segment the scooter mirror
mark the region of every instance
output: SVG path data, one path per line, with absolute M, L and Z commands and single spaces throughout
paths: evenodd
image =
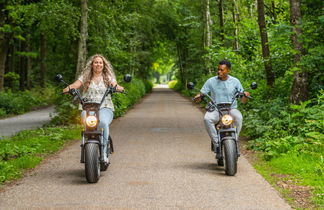
M 256 82 L 252 82 L 250 87 L 252 88 L 250 89 L 256 89 L 258 85 L 257 84 Z
M 63 76 L 61 74 L 57 74 L 55 77 L 55 81 L 58 82 L 63 82 Z
M 126 83 L 127 83 L 131 82 L 132 78 L 133 77 L 129 74 L 124 75 L 124 78 L 123 78 Z
M 193 82 L 188 82 L 187 84 L 187 88 L 190 90 L 194 89 L 194 85 L 195 86 Z

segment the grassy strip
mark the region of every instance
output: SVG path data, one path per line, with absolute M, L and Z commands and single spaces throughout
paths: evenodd
M 291 206 L 297 209 L 320 209 L 324 207 L 324 182 L 323 176 L 313 172 L 316 167 L 317 161 L 314 157 L 295 154 L 289 154 L 267 161 L 262 158 L 263 153 L 259 152 L 257 158 L 253 158 L 252 164 L 261 175 L 280 192 L 283 197 L 289 202 Z
M 273 187 L 277 189 L 286 200 L 291 204 L 291 206 L 297 209 L 313 209 L 320 208 L 323 204 L 323 192 L 323 182 L 321 176 L 323 175 L 316 175 L 315 170 L 317 162 L 318 163 L 314 157 L 290 153 L 270 160 L 264 160 L 264 152 L 256 151 L 247 149 L 247 142 L 244 137 L 241 145 L 242 153 L 256 169 Z
M 68 142 L 72 140 L 80 138 L 80 127 L 76 126 L 70 126 L 66 127 L 42 128 L 35 130 L 31 130 L 19 132 L 18 134 L 10 138 L 6 139 L 0 141 L 0 185 L 4 182 L 19 178 L 23 175 L 23 172 L 27 169 L 33 168 L 37 165 L 47 156 L 61 149 Z

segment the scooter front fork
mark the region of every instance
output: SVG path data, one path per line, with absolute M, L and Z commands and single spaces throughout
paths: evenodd
M 84 132 L 82 131 L 81 133 L 82 139 L 80 147 L 81 147 L 81 154 L 80 163 L 84 163 L 85 162 L 84 155 L 84 147 L 85 141 Z

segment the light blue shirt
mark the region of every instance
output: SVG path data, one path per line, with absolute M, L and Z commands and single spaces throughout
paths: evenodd
M 228 79 L 224 81 L 218 79 L 218 76 L 213 77 L 208 79 L 203 86 L 200 91 L 201 93 L 206 94 L 211 93 L 211 98 L 217 103 L 215 104 L 224 103 L 231 103 L 236 92 L 238 91 L 243 92 L 244 90 L 242 86 L 242 85 L 238 79 L 229 75 L 228 74 Z M 237 108 L 237 102 L 236 99 L 233 103 L 231 108 Z

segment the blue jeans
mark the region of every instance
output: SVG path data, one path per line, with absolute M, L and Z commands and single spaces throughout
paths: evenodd
M 99 122 L 100 120 L 99 127 L 100 129 L 103 128 L 103 137 L 104 151 L 106 151 L 106 148 L 109 142 L 108 143 L 109 131 L 109 126 L 111 123 L 113 119 L 114 113 L 113 115 L 113 111 L 109 108 L 104 108 L 106 107 L 99 109 Z M 81 116 L 82 121 L 84 122 L 86 115 L 86 111 L 82 111 Z

